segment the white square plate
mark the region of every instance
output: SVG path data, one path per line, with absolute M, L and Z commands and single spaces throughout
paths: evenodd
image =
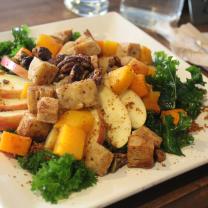
M 195 134 L 195 145 L 184 148 L 183 151 L 187 157 L 180 157 L 168 154 L 163 166 L 157 162 L 154 168 L 148 170 L 140 169 L 130 169 L 124 167 L 115 173 L 99 178 L 97 185 L 81 192 L 73 194 L 68 198 L 70 199 L 60 201 L 56 206 L 46 202 L 39 196 L 30 191 L 30 186 L 29 182 L 31 178 L 30 174 L 20 168 L 14 160 L 8 158 L 2 154 L 0 154 L 0 207 L 5 208 L 12 208 L 16 207 L 27 208 L 47 208 L 51 207 L 58 208 L 67 208 L 71 207 L 75 208 L 102 207 L 134 194 L 171 178 L 202 165 L 208 163 L 208 129 Z M 124 42 L 137 42 L 147 46 L 154 51 L 163 50 L 167 53 L 174 56 L 169 50 L 138 28 L 126 20 L 116 13 L 110 13 L 106 15 L 90 18 L 80 18 L 52 23 L 36 26 L 31 28 L 34 37 L 41 33 L 51 33 L 59 31 L 63 29 L 72 28 L 76 31 L 82 31 L 89 29 L 96 38 L 103 39 L 114 40 Z M 183 70 L 189 65 L 180 59 L 180 66 L 179 75 L 183 80 L 187 77 L 187 73 Z M 0 35 L 0 40 L 6 40 L 12 37 L 9 32 L 2 32 Z M 204 117 L 202 114 L 198 120 L 199 123 L 204 124 Z M 203 78 L 207 82 L 208 78 Z

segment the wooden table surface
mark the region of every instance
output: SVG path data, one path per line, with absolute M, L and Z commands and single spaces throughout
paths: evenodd
M 133 208 L 181 208 L 208 208 L 208 165 L 205 165 L 161 184 L 114 204 L 108 207 L 111 208 L 126 208 L 124 207 Z M 66 9 L 62 0 L 0 0 L 0 31 L 10 30 L 14 26 L 23 24 L 34 25 L 77 17 L 76 15 Z M 110 11 L 118 11 L 120 0 L 114 0 L 110 2 Z M 150 34 L 163 43 L 167 44 L 158 34 Z M 188 15 L 182 15 L 182 22 L 190 21 Z M 208 31 L 208 24 L 198 27 L 203 31 Z

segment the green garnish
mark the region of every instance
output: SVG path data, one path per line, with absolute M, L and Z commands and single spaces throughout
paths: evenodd
M 23 157 L 18 157 L 17 159 L 20 166 L 24 169 L 28 170 L 30 173 L 35 174 L 37 173 L 40 168 L 41 168 L 43 164 L 47 162 L 51 159 L 54 159 L 59 157 L 55 155 L 51 152 L 46 150 L 42 150 L 34 153 L 30 153 L 27 155 Z
M 184 83 L 182 83 L 178 78 L 177 83 L 177 107 L 184 109 L 188 114 L 191 118 L 195 119 L 199 114 L 201 112 L 201 108 L 204 100 L 204 95 L 206 94 L 206 90 L 203 89 L 198 86 L 204 86 L 205 82 L 203 82 L 203 80 L 201 72 L 199 68 L 194 66 L 192 66 L 186 69 L 186 70 L 191 73 L 191 79 L 186 79 L 188 80 Z
M 181 108 L 185 110 L 192 119 L 196 118 L 200 112 L 203 102 L 204 96 L 206 93 L 206 90 L 199 88 L 205 84 L 203 81 L 201 72 L 198 67 L 192 66 L 185 70 L 191 73 L 191 79 L 187 79 L 184 83 L 180 81 L 179 77 L 176 75 L 177 67 L 180 63 L 178 61 L 173 59 L 173 57 L 169 56 L 162 51 L 155 53 L 155 65 L 157 70 L 155 75 L 147 77 L 147 82 L 153 85 L 153 90 L 160 91 L 159 103 L 161 110 L 166 110 L 178 108 Z
M 172 116 L 163 116 L 161 119 L 160 115 L 150 111 L 149 113 L 148 111 L 148 115 L 145 126 L 146 125 L 148 127 L 160 136 L 161 136 L 163 140 L 162 145 L 163 150 L 166 152 L 178 155 L 184 155 L 181 149 L 186 146 L 193 144 L 194 140 L 194 138 L 189 132 L 189 128 L 191 127 L 192 119 L 188 116 L 183 113 L 180 113 L 180 117 L 179 121 L 177 125 L 173 124 L 173 120 Z
M 29 37 L 29 28 L 27 25 L 23 25 L 19 27 L 16 27 L 12 28 L 12 33 L 14 40 L 12 41 L 6 41 L 0 42 L 0 58 L 4 55 L 8 55 L 9 57 L 13 57 L 21 47 L 24 47 L 30 50 L 35 47 L 35 43 L 33 39 L 34 38 Z
M 184 109 L 188 115 L 180 113 L 180 119 L 178 124 L 176 125 L 173 124 L 173 118 L 170 116 L 164 116 L 161 119 L 161 114 L 157 114 L 152 111 L 148 112 L 148 116 L 146 122 L 146 126 L 147 126 L 163 138 L 162 146 L 165 151 L 174 154 L 179 155 L 183 155 L 181 148 L 188 145 L 192 144 L 194 140 L 193 136 L 189 134 L 188 129 L 191 127 L 192 119 L 194 119 L 198 116 L 201 111 L 202 106 L 204 98 L 206 91 L 202 87 L 205 83 L 202 76 L 200 69 L 196 66 L 192 66 L 186 69 L 191 75 L 191 79 L 186 79 L 186 82 L 182 82 L 176 73 L 179 62 L 166 54 L 162 51 L 155 53 L 155 58 L 156 74 L 152 76 L 147 77 L 147 82 L 153 85 L 153 90 L 160 91 L 159 105 L 161 110 L 168 110 L 178 108 Z
M 58 200 L 67 198 L 73 192 L 77 192 L 87 188 L 95 184 L 97 181 L 96 175 L 92 171 L 85 167 L 83 161 L 79 161 L 70 155 L 66 154 L 59 158 L 49 160 L 48 162 L 43 164 L 42 168 L 40 168 L 36 175 L 33 176 L 32 187 L 32 191 L 39 191 L 45 200 L 56 204 Z
M 176 125 L 173 124 L 173 118 L 170 116 L 164 116 L 163 119 L 163 126 L 162 135 L 163 141 L 162 145 L 164 150 L 167 152 L 178 155 L 183 155 L 182 151 L 181 150 L 182 147 L 192 144 L 194 139 L 188 132 L 189 127 L 190 129 L 191 123 L 192 121 L 190 117 L 185 115 L 182 113 L 180 113 L 180 119 L 178 124 Z
M 174 109 L 176 106 L 177 93 L 176 84 L 176 73 L 177 69 L 176 68 L 179 64 L 179 62 L 171 57 L 169 57 L 162 51 L 155 53 L 155 57 L 156 75 L 147 77 L 147 81 L 151 84 L 152 84 L 154 90 L 156 91 L 160 91 L 159 105 L 160 105 L 161 110 Z
M 70 40 L 70 41 L 74 41 L 80 37 L 81 36 L 80 32 L 73 32 L 72 36 Z

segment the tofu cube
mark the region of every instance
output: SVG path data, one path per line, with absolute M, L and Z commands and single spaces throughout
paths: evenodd
M 128 142 L 128 146 L 127 157 L 128 161 L 127 166 L 130 168 L 152 168 L 154 164 L 154 160 L 153 156 L 154 152 L 154 144 L 152 140 L 147 140 L 143 138 L 136 135 L 131 135 Z
M 110 166 L 113 159 L 113 154 L 107 149 L 103 146 L 99 144 L 96 142 L 95 142 L 88 145 L 86 151 L 85 162 L 86 166 L 94 171 L 95 171 L 96 174 L 100 176 L 104 176 L 107 172 Z
M 92 36 L 92 34 L 87 30 L 86 32 L 75 41 L 75 45 L 74 47 L 76 54 L 83 54 L 91 56 L 96 55 L 98 55 L 101 51 L 101 49 L 97 42 L 96 42 Z
M 28 73 L 28 77 L 33 83 L 38 85 L 51 84 L 53 81 L 56 75 L 58 70 L 56 66 L 45 61 L 43 61 L 35 57 L 34 57 L 29 67 Z
M 65 109 L 67 110 L 71 109 L 73 110 L 80 109 L 86 107 L 91 107 L 96 105 L 97 103 L 97 89 L 96 85 L 94 81 L 90 79 L 85 79 L 87 80 L 83 80 L 69 84 L 67 84 L 57 87 L 56 91 L 60 106 L 61 109 Z
M 50 124 L 39 121 L 37 119 L 35 115 L 28 112 L 26 113 L 25 113 L 19 124 L 18 128 L 17 129 L 17 134 L 24 136 L 35 138 L 43 138 L 47 137 L 48 134 L 51 128 L 51 126 Z
M 148 128 L 144 126 L 143 126 L 138 129 L 132 132 L 134 133 L 131 134 L 136 135 L 143 138 L 147 140 L 152 140 L 154 144 L 155 148 L 160 148 L 160 146 L 162 142 L 162 138 L 155 133 L 151 130 Z
M 36 114 L 37 112 L 37 104 L 38 100 L 42 97 L 54 97 L 55 93 L 54 88 L 51 86 L 30 86 L 28 89 L 27 95 L 27 99 L 28 109 L 30 113 Z
M 41 97 L 37 104 L 37 120 L 40 121 L 47 123 L 52 123 L 52 124 L 56 123 L 56 122 L 58 118 L 58 99 L 47 97 Z

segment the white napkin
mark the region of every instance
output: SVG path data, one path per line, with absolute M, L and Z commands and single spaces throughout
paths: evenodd
M 200 66 L 208 70 L 208 37 L 207 33 L 206 35 L 202 33 L 190 23 L 184 24 L 177 28 L 174 28 L 165 22 L 163 23 L 159 22 L 161 23 L 155 28 L 157 32 L 167 39 L 169 41 L 171 50 L 180 57 L 186 61 L 190 62 L 192 64 Z

